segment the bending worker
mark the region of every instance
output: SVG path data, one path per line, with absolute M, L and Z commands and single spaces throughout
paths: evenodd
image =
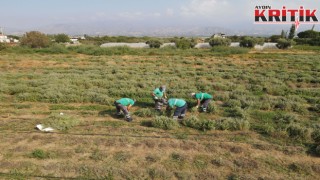
M 175 111 L 174 112 L 173 119 L 175 119 L 176 121 L 177 118 L 182 119 L 185 117 L 187 108 L 187 104 L 185 100 L 181 99 L 171 98 L 168 101 L 168 107 L 166 108 L 172 108 L 176 107 Z
M 132 117 L 130 116 L 129 112 L 132 106 L 134 105 L 135 101 L 135 100 L 128 98 L 122 98 L 114 102 L 115 107 L 116 105 L 117 115 L 120 116 L 122 114 L 121 111 L 124 113 L 125 117 L 125 118 L 128 122 L 132 121 Z
M 206 112 L 208 107 L 209 102 L 212 100 L 212 95 L 208 94 L 209 93 L 205 93 L 199 92 L 201 93 L 191 93 L 191 96 L 196 99 L 197 99 L 197 104 L 196 108 L 199 108 L 199 106 L 201 107 L 203 112 Z
M 165 105 L 166 103 L 166 101 L 167 97 L 165 92 L 166 88 L 166 87 L 167 86 L 164 85 L 160 86 L 161 87 L 155 89 L 152 94 L 155 104 L 155 108 L 157 111 L 161 111 L 161 109 L 164 103 Z

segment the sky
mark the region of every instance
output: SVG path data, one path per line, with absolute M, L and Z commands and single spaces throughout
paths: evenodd
M 109 26 L 117 26 L 129 29 L 136 26 L 145 27 L 218 27 L 238 30 L 263 29 L 270 29 L 279 28 L 281 25 L 260 25 L 254 24 L 254 7 L 258 5 L 270 5 L 276 8 L 280 8 L 284 5 L 297 9 L 301 5 L 311 9 L 320 9 L 320 0 L 0 0 L 0 27 L 7 29 L 13 28 L 18 29 L 35 29 L 42 27 L 58 25 L 85 24 L 89 26 L 95 24 L 106 24 Z M 309 28 L 310 26 L 305 25 L 304 28 Z

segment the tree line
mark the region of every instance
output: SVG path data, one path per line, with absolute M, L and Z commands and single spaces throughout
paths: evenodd
M 150 48 L 160 48 L 161 45 L 165 43 L 175 43 L 177 49 L 185 49 L 194 48 L 198 42 L 205 42 L 209 43 L 211 47 L 220 46 L 230 46 L 231 42 L 239 42 L 240 47 L 252 48 L 256 45 L 262 45 L 266 42 L 273 42 L 277 43 L 277 47 L 281 49 L 285 49 L 290 47 L 296 44 L 305 44 L 315 46 L 320 46 L 320 32 L 312 30 L 314 29 L 299 32 L 295 37 L 295 27 L 293 24 L 289 30 L 289 34 L 283 30 L 277 35 L 273 35 L 269 37 L 233 36 L 224 37 L 220 36 L 212 36 L 204 40 L 204 41 L 199 38 L 175 37 L 168 38 L 152 37 L 139 37 L 117 36 L 97 36 L 95 37 L 87 35 L 84 35 L 85 38 L 79 40 L 80 44 L 95 45 L 100 45 L 105 43 L 118 42 L 124 42 L 131 43 L 144 42 L 149 45 Z M 21 37 L 15 36 L 13 37 L 20 40 L 20 45 L 32 48 L 44 48 L 56 43 L 72 43 L 69 36 L 65 34 L 47 35 L 37 31 L 31 31 L 26 33 Z M 0 43 L 0 50 L 6 49 L 6 44 Z

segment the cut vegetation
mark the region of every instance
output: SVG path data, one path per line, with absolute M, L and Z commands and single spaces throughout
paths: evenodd
M 18 47 L 1 52 L 0 65 L 0 179 L 70 179 L 74 178 L 79 179 L 317 179 L 320 175 L 320 57 L 319 50 L 296 47 L 300 49 L 259 51 L 237 48 L 221 47 L 211 50 L 196 49 L 182 50 L 169 48 L 157 49 L 103 48 L 78 47 L 55 47 L 57 51 L 47 48 L 34 50 Z M 153 109 L 153 101 L 150 94 L 154 88 L 166 84 L 168 97 L 176 97 L 186 99 L 189 107 L 185 120 L 181 123 L 172 121 L 170 112 L 157 113 Z M 130 123 L 116 117 L 113 101 L 122 97 L 136 98 L 137 102 L 132 109 L 134 121 Z M 190 96 L 190 92 L 206 91 L 215 97 L 208 109 L 209 113 L 201 113 L 193 108 L 196 102 Z M 57 130 L 53 133 L 44 133 L 34 129 L 35 125 L 41 123 Z

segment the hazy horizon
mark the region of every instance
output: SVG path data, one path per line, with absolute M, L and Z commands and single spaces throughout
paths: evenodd
M 56 33 L 77 34 L 108 35 L 138 35 L 193 34 L 204 35 L 213 31 L 225 31 L 231 34 L 269 34 L 289 29 L 291 25 L 260 25 L 254 24 L 254 7 L 258 5 L 270 5 L 280 9 L 283 5 L 294 8 L 298 8 L 301 4 L 307 8 L 318 9 L 319 3 L 314 1 L 298 0 L 285 0 L 280 2 L 279 0 L 238 0 L 169 0 L 158 1 L 150 0 L 139 0 L 135 1 L 123 0 L 49 0 L 45 1 L 37 0 L 28 0 L 24 1 L 14 0 L 1 0 L 0 27 L 4 28 L 5 32 L 17 34 L 32 30 L 37 30 L 52 34 Z M 299 30 L 311 29 L 312 25 L 301 25 Z M 315 30 L 319 30 L 318 24 Z

